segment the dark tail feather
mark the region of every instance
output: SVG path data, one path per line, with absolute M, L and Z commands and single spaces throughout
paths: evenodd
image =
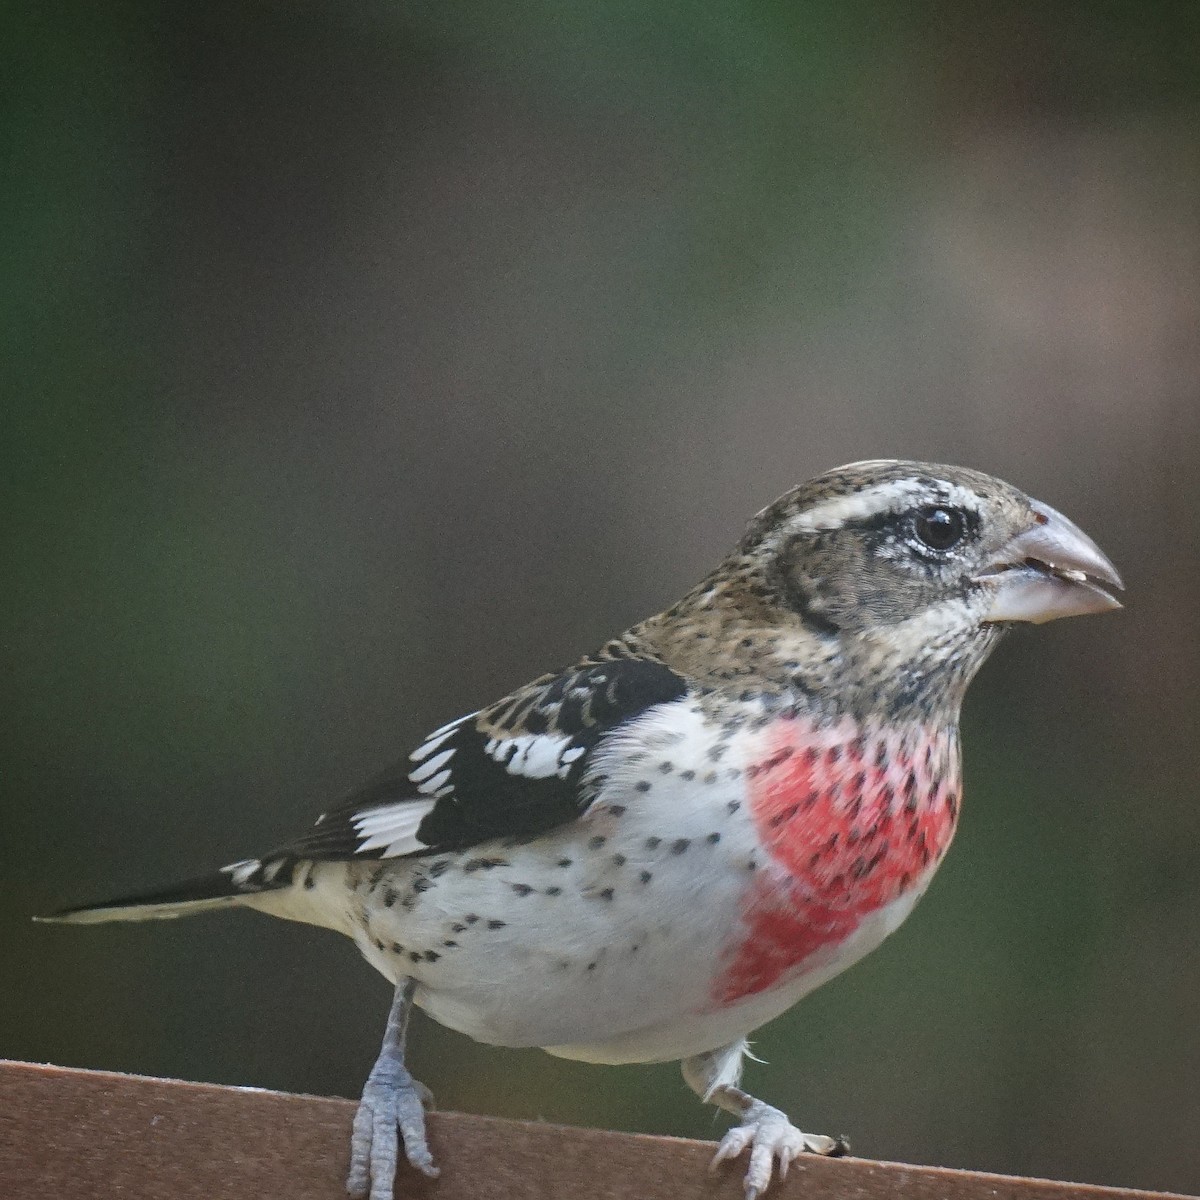
M 231 906 L 252 895 L 291 886 L 294 860 L 284 856 L 275 856 L 262 860 L 252 859 L 232 864 L 213 873 L 160 890 L 64 910 L 34 919 L 43 922 L 80 924 L 165 919 Z

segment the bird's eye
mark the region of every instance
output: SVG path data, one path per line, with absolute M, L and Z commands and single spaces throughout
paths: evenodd
M 945 552 L 951 549 L 961 541 L 965 532 L 965 521 L 962 513 L 957 509 L 938 506 L 930 506 L 918 510 L 915 520 L 914 529 L 917 538 L 922 545 L 934 551 Z

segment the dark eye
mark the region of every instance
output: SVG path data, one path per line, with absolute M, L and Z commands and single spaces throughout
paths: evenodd
M 956 509 L 938 506 L 930 506 L 917 511 L 914 528 L 917 539 L 925 546 L 935 551 L 944 552 L 950 550 L 962 540 L 965 532 L 965 521 L 962 513 Z

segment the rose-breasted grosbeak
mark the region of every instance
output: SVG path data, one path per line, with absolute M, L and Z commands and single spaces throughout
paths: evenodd
M 368 1079 L 354 1125 L 348 1189 L 356 1197 L 391 1200 L 400 1133 L 408 1162 L 427 1175 L 436 1174 L 423 1129 L 425 1091 L 404 1068 L 404 1038 L 411 1004 L 481 1041 L 605 1064 L 683 1059 L 683 1077 L 701 1097 L 736 1115 L 714 1162 L 752 1150 L 744 1189 L 751 1200 L 800 1152 L 837 1153 L 836 1139 L 799 1132 L 783 1113 L 738 1088 L 747 1035 L 876 947 L 912 910 L 950 844 L 961 800 L 957 723 L 965 689 L 1010 622 L 1047 620 L 1120 607 L 1107 588 L 1122 586 L 1113 565 L 1074 523 L 1005 483 L 973 470 L 901 461 L 872 461 L 843 466 L 789 492 L 757 515 L 733 553 L 685 598 L 562 671 L 542 676 L 482 710 L 436 728 L 406 760 L 318 819 L 313 830 L 281 849 L 165 891 L 57 915 L 75 923 L 145 919 L 238 905 L 344 932 L 397 988 L 381 1053 Z

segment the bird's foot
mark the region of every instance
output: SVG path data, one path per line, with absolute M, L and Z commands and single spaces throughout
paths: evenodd
M 738 1157 L 747 1147 L 751 1147 L 749 1166 L 744 1181 L 746 1200 L 756 1200 L 769 1186 L 777 1160 L 779 1179 L 785 1178 L 792 1161 L 799 1155 L 806 1152 L 827 1156 L 837 1156 L 847 1153 L 849 1148 L 845 1139 L 805 1133 L 795 1127 L 783 1111 L 747 1096 L 747 1103 L 741 1114 L 742 1122 L 727 1131 L 718 1148 L 711 1165 L 714 1171 L 723 1162 Z
M 435 1178 L 439 1173 L 428 1145 L 425 1126 L 425 1107 L 432 1107 L 432 1095 L 426 1087 L 414 1079 L 402 1063 L 381 1059 L 369 1075 L 354 1121 L 351 1143 L 351 1164 L 346 1186 L 347 1192 L 357 1200 L 393 1200 L 393 1189 L 401 1139 L 408 1163 L 428 1177 Z

